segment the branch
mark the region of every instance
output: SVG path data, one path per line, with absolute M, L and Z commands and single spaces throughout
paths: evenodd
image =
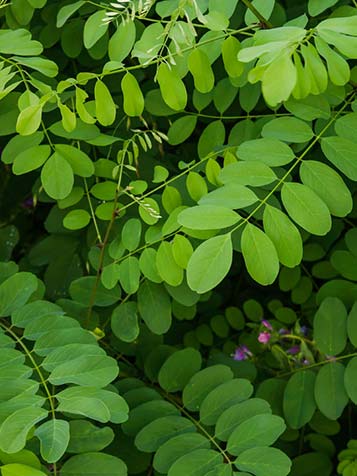
M 260 22 L 268 28 L 272 28 L 273 26 L 258 10 L 254 7 L 250 0 L 242 0 L 246 7 L 258 18 Z

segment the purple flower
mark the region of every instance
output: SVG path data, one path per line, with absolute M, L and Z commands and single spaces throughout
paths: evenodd
M 307 336 L 308 332 L 308 330 L 309 330 L 307 326 L 301 326 L 300 328 L 300 332 L 303 336 Z
M 298 345 L 294 345 L 296 346 L 293 346 L 287 350 L 287 353 L 293 355 L 295 355 L 299 353 L 300 351 L 300 346 Z
M 249 350 L 247 346 L 243 345 L 236 349 L 234 355 L 233 354 L 233 359 L 237 361 L 242 361 L 247 359 L 253 355 L 251 351 Z
M 282 328 L 278 331 L 280 335 L 284 335 L 289 334 L 289 330 L 285 329 L 286 328 Z
M 267 332 L 261 332 L 258 337 L 258 341 L 263 344 L 267 344 L 269 342 L 271 338 L 271 334 Z
M 273 330 L 273 328 L 269 321 L 264 319 L 262 321 L 263 326 L 270 330 Z
M 22 207 L 28 209 L 32 209 L 34 206 L 34 202 L 32 197 L 25 199 L 21 204 Z
M 310 363 L 310 361 L 306 359 L 305 358 L 302 362 L 303 365 L 309 365 Z

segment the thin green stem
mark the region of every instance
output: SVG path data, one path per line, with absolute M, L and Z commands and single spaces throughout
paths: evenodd
M 242 0 L 246 7 L 258 18 L 260 22 L 264 24 L 266 27 L 271 28 L 273 27 L 272 23 L 267 20 L 254 6 L 249 0 Z
M 90 195 L 86 178 L 84 178 L 83 181 L 84 181 L 85 191 L 87 198 L 88 203 L 90 210 L 91 215 L 96 232 L 98 243 L 102 243 L 102 239 L 101 235 L 96 218 L 94 211 L 94 210 L 90 196 Z

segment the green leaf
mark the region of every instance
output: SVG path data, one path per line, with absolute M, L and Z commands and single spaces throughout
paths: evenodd
M 36 56 L 42 53 L 43 49 L 42 45 L 39 41 L 31 40 L 31 33 L 25 29 L 19 28 L 13 29 L 15 30 L 2 29 L 0 35 L 0 54 L 6 54 L 24 56 Z
M 66 420 L 52 419 L 42 424 L 36 429 L 35 434 L 40 441 L 41 455 L 46 462 L 53 463 L 60 459 L 66 451 L 70 439 L 69 424 Z
M 241 162 L 233 163 L 228 165 L 223 168 L 219 175 L 219 180 L 225 184 L 232 183 L 257 187 L 269 184 L 277 180 L 277 177 L 273 171 L 265 164 L 261 162 L 245 162 Z
M 186 141 L 191 135 L 194 131 L 197 123 L 197 117 L 193 115 L 191 116 L 183 116 L 178 119 L 172 123 L 167 133 L 168 139 L 170 145 L 177 145 L 182 143 Z
M 95 285 L 96 281 L 95 276 L 86 276 L 77 279 L 71 282 L 69 289 L 69 293 L 73 300 L 81 303 L 88 306 L 91 301 L 93 289 Z M 100 282 L 96 289 L 96 293 L 94 303 L 94 305 L 99 306 L 109 306 L 117 302 L 120 298 L 120 290 L 119 286 L 117 286 L 111 290 L 105 289 L 103 285 Z
M 324 163 L 311 160 L 303 162 L 300 167 L 300 175 L 302 183 L 312 189 L 323 201 L 328 207 L 332 215 L 340 217 L 343 217 L 347 215 L 351 212 L 353 205 L 352 197 L 348 188 L 338 173 Z
M 89 224 L 91 220 L 91 216 L 90 215 L 86 210 L 81 209 L 77 209 L 71 211 L 64 217 L 63 222 L 64 227 L 71 230 L 76 230 L 84 228 Z
M 221 364 L 208 367 L 200 371 L 193 375 L 188 383 L 184 388 L 182 397 L 184 406 L 191 411 L 198 411 L 200 408 L 207 394 L 221 384 L 228 381 L 232 380 L 233 374 L 230 368 Z
M 328 355 L 334 356 L 340 354 L 345 349 L 347 342 L 347 312 L 345 306 L 341 300 L 335 297 L 327 297 L 321 303 L 314 317 L 314 339 L 319 350 Z M 339 319 L 335 319 L 337 315 Z
M 357 362 L 357 357 L 353 357 L 348 363 L 345 371 L 344 378 L 344 384 L 347 394 L 354 404 L 356 404 L 357 400 L 357 384 L 356 380 Z
M 337 119 L 335 123 L 335 130 L 338 136 L 349 140 L 353 142 L 356 142 L 355 128 L 357 127 L 357 112 L 353 112 L 355 113 L 350 113 L 343 116 Z
M 317 16 L 318 15 L 332 6 L 336 4 L 338 0 L 309 0 L 308 5 L 308 9 L 309 15 L 313 16 Z
M 109 41 L 108 48 L 108 53 L 110 60 L 120 63 L 128 56 L 135 42 L 136 36 L 136 31 L 135 22 L 130 19 L 125 20 L 127 21 L 122 21 L 119 25 L 115 33 L 111 37 Z
M 84 25 L 83 38 L 85 48 L 88 49 L 92 48 L 107 31 L 108 27 L 108 23 L 102 22 L 106 17 L 106 13 L 104 10 L 100 9 L 88 17 Z
M 188 476 L 205 476 L 209 470 L 222 463 L 223 459 L 222 455 L 216 451 L 209 449 L 197 449 L 182 456 L 175 461 L 168 471 L 168 476 L 181 476 L 184 474 Z
M 299 429 L 301 428 L 310 421 L 316 409 L 316 405 L 314 395 L 314 389 L 316 376 L 311 370 L 304 370 L 295 373 L 289 380 L 285 389 L 283 403 L 284 415 L 289 426 L 294 429 Z
M 194 172 L 190 171 L 187 176 L 186 183 L 187 190 L 190 196 L 194 201 L 199 202 L 200 198 L 207 194 L 207 186 L 206 182 L 203 177 L 196 172 Z
M 190 288 L 200 294 L 202 294 L 212 289 L 222 281 L 229 271 L 232 263 L 232 243 L 230 234 L 226 234 L 215 237 L 209 239 L 198 246 L 192 255 L 188 263 L 187 270 L 187 280 Z
M 156 267 L 159 274 L 163 280 L 167 283 L 172 286 L 176 286 L 180 285 L 183 279 L 183 270 L 176 262 L 173 255 L 172 245 L 166 241 L 162 241 L 157 251 L 156 258 Z
M 278 255 L 279 261 L 284 265 L 292 268 L 300 264 L 303 254 L 303 245 L 300 233 L 296 227 L 287 216 L 287 215 L 277 208 L 266 205 L 264 210 L 263 219 L 264 230 L 274 245 Z
M 352 307 L 348 315 L 347 322 L 347 329 L 348 337 L 351 342 L 353 346 L 357 348 L 357 303 L 355 302 Z
M 331 48 L 328 45 L 322 38 L 316 36 L 315 42 L 317 49 L 320 55 L 323 56 L 327 63 L 328 74 L 332 83 L 338 86 L 344 86 L 350 79 L 350 69 L 348 63 L 344 58 Z
M 112 455 L 101 453 L 92 452 L 74 456 L 65 462 L 61 469 L 61 476 L 88 476 L 92 475 L 99 476 L 127 476 L 127 468 L 124 462 L 120 459 Z
M 124 302 L 115 308 L 111 316 L 111 327 L 113 332 L 116 337 L 125 342 L 131 342 L 135 341 L 139 334 L 138 316 L 137 309 L 137 304 L 134 302 Z
M 238 457 L 234 464 L 236 465 L 239 470 L 248 471 L 256 476 L 264 476 L 268 475 L 281 476 L 286 476 L 289 474 L 291 467 L 291 460 L 283 452 L 275 448 L 263 447 L 258 447 L 256 448 L 252 448 L 245 451 Z
M 227 441 L 234 430 L 236 428 L 245 421 L 256 415 L 263 414 L 271 414 L 271 408 L 267 401 L 259 398 L 253 398 L 236 404 L 225 410 L 219 417 L 216 424 L 215 435 L 220 441 Z
M 226 38 L 222 45 L 222 57 L 225 69 L 228 75 L 233 78 L 239 78 L 243 74 L 244 68 L 244 63 L 240 62 L 237 58 L 239 52 L 241 48 L 241 45 L 238 39 L 233 36 L 228 36 L 230 37 Z
M 310 82 L 309 93 L 317 95 L 325 92 L 328 85 L 328 76 L 325 65 L 314 47 L 310 42 L 306 45 L 301 45 L 301 51 L 304 63 L 305 73 L 305 80 Z
M 254 280 L 263 285 L 267 285 L 274 282 L 279 272 L 279 261 L 276 249 L 270 238 L 262 231 L 254 225 L 248 223 L 245 227 L 242 234 L 241 241 L 242 254 L 248 271 Z
M 218 148 L 224 145 L 225 137 L 225 127 L 223 121 L 220 120 L 216 120 L 207 125 L 201 134 L 198 143 L 198 155 L 201 160 L 205 158 Z
M 64 144 L 55 144 L 56 153 L 62 157 L 68 162 L 72 169 L 74 174 L 87 178 L 94 174 L 94 165 L 92 161 L 87 154 L 82 151 L 78 148 L 70 145 Z
M 203 196 L 199 201 L 199 205 L 205 205 L 224 207 L 234 209 L 244 208 L 249 206 L 257 202 L 258 198 L 255 193 L 245 186 L 238 184 L 233 183 L 229 183 Z
M 157 78 L 162 96 L 166 104 L 172 109 L 178 111 L 182 110 L 186 107 L 187 101 L 187 92 L 184 83 L 173 68 L 169 66 L 165 63 L 161 63 L 158 69 L 157 74 Z
M 139 261 L 137 257 L 133 256 L 128 256 L 125 260 L 121 261 L 118 271 L 120 283 L 124 291 L 128 294 L 132 294 L 136 293 L 139 287 L 140 281 L 140 272 Z
M 269 166 L 270 167 L 276 167 L 288 164 L 295 158 L 295 154 L 289 146 L 280 140 L 273 138 L 262 138 L 243 142 L 237 149 L 237 154 L 240 159 L 247 161 L 260 161 Z
M 305 122 L 299 119 L 292 117 L 281 117 L 272 120 L 265 124 L 262 130 L 262 136 L 266 138 L 274 139 L 288 142 L 299 143 L 303 143 L 307 142 L 313 138 L 314 134 L 310 126 Z
M 321 95 L 317 96 L 310 95 L 305 98 L 298 100 L 294 98 L 290 98 L 284 105 L 286 109 L 297 117 L 304 120 L 309 121 L 313 120 L 318 118 L 329 119 L 330 115 L 330 106 L 328 101 L 325 97 Z
M 167 332 L 171 325 L 171 307 L 170 298 L 162 286 L 152 283 L 149 281 L 145 281 L 140 287 L 138 293 L 138 308 L 141 316 L 150 330 L 155 334 L 163 334 Z
M 272 13 L 274 7 L 274 3 L 276 3 L 272 0 L 252 0 L 252 4 L 259 12 L 264 18 L 269 19 Z M 255 23 L 259 21 L 259 17 L 258 19 L 253 12 L 248 9 L 246 9 L 245 17 L 244 19 L 246 24 L 249 25 L 252 23 Z
M 313 234 L 321 236 L 326 235 L 331 228 L 331 218 L 329 210 L 327 206 L 319 197 L 315 192 L 305 185 L 298 183 L 284 183 L 281 192 L 281 196 L 283 204 L 292 219 L 299 225 L 307 231 Z
M 27 465 L 15 463 L 10 463 L 12 464 L 8 464 L 1 466 L 1 472 L 2 476 L 17 476 L 21 474 L 21 476 L 46 476 L 46 473 Z
M 142 93 L 138 82 L 134 75 L 127 72 L 123 77 L 121 83 L 121 87 L 124 99 L 123 107 L 125 114 L 132 117 L 141 116 L 143 112 L 144 108 L 144 98 Z
M 15 56 L 13 60 L 22 65 L 38 71 L 44 75 L 48 77 L 56 77 L 58 73 L 58 68 L 57 64 L 53 61 L 49 60 L 45 58 L 35 57 L 24 58 Z
M 210 392 L 203 401 L 200 407 L 200 419 L 204 425 L 214 425 L 222 413 L 227 409 L 236 404 L 248 399 L 253 394 L 253 388 L 250 382 L 245 379 L 234 379 L 223 383 Z
M 173 393 L 183 389 L 186 385 L 192 376 L 200 370 L 202 362 L 201 354 L 196 350 L 192 348 L 185 348 L 187 349 L 180 350 L 172 354 L 164 363 L 160 369 L 158 376 L 160 386 L 167 392 Z
M 344 378 L 345 368 L 340 362 L 332 362 L 325 365 L 319 370 L 316 380 L 315 387 L 315 399 L 319 410 L 328 418 L 332 420 L 335 420 L 339 418 L 348 402 L 348 397 L 344 385 Z
M 78 1 L 62 7 L 58 11 L 56 24 L 57 28 L 61 28 L 72 15 L 82 7 L 85 3 L 85 1 L 81 0 Z
M 182 235 L 176 234 L 173 240 L 172 245 L 172 250 L 173 256 L 175 261 L 181 268 L 186 269 L 189 261 L 193 253 L 193 248 L 191 242 L 187 238 Z
M 220 229 L 232 226 L 239 222 L 241 218 L 237 213 L 228 208 L 222 206 L 208 205 L 201 205 L 188 208 L 184 210 L 179 214 L 178 219 L 179 224 L 188 228 L 192 229 L 205 230 Z
M 41 181 L 46 192 L 51 198 L 58 199 L 63 199 L 69 195 L 72 189 L 74 181 L 73 172 L 71 167 L 68 163 L 62 156 L 55 152 L 47 161 L 43 167 L 41 173 Z
M 27 302 L 30 297 L 36 290 L 38 286 L 37 278 L 33 274 L 26 272 L 21 272 L 13 275 L 0 284 L 0 316 L 8 316 L 18 309 L 19 309 Z
M 279 416 L 267 414 L 261 414 L 253 416 L 242 423 L 233 431 L 228 440 L 227 447 L 228 452 L 233 455 L 238 455 L 246 450 L 261 446 L 268 446 L 274 443 L 285 430 L 286 427 L 283 419 Z
M 32 427 L 37 423 L 47 417 L 48 412 L 45 409 L 37 407 L 25 407 L 14 412 L 3 421 L 0 427 L 0 449 L 7 453 L 15 453 L 21 450 L 25 447 L 27 436 Z
M 67 449 L 67 453 L 84 453 L 94 451 L 100 451 L 110 444 L 114 438 L 114 431 L 109 427 L 98 428 L 89 421 L 81 420 L 73 420 L 69 422 L 70 428 L 70 440 Z
M 195 432 L 196 430 L 195 426 L 189 419 L 178 416 L 171 415 L 163 417 L 157 419 L 145 426 L 136 436 L 135 441 L 135 445 L 140 451 L 147 452 L 155 452 L 163 444 L 171 438 L 181 434 Z
M 110 92 L 107 86 L 101 80 L 97 80 L 95 85 L 94 92 L 96 111 L 96 116 L 99 123 L 104 126 L 108 126 L 112 124 L 115 120 L 116 114 L 116 106 L 114 102 Z
M 42 110 L 43 104 L 36 104 L 27 107 L 21 111 L 17 119 L 16 127 L 16 131 L 23 136 L 27 136 L 32 134 L 36 132 L 39 128 L 41 123 L 42 117 Z
M 280 103 L 287 100 L 290 96 L 297 82 L 297 71 L 289 53 L 280 54 L 275 61 L 271 62 L 264 72 L 262 80 L 262 92 L 265 100 L 270 107 L 275 107 Z
M 322 138 L 321 145 L 322 150 L 327 159 L 339 170 L 352 180 L 357 181 L 357 151 L 355 142 L 339 136 L 328 137 Z
M 166 474 L 174 463 L 182 456 L 184 456 L 198 449 L 210 449 L 210 444 L 207 438 L 200 434 L 196 433 L 188 433 L 172 438 L 161 446 L 155 454 L 153 462 L 154 468 L 161 473 Z
M 193 49 L 188 58 L 188 67 L 193 77 L 194 81 L 194 86 L 199 92 L 204 94 L 209 92 L 213 89 L 215 80 L 213 71 L 208 57 L 202 49 L 198 48 Z

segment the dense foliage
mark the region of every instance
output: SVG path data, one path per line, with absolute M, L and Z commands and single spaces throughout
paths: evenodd
M 0 130 L 1 142 L 0 219 L 0 468 L 2 476 L 164 476 L 331 476 L 357 476 L 356 406 L 357 402 L 357 197 L 357 4 L 355 0 L 121 0 L 11 0 L 0 2 Z

